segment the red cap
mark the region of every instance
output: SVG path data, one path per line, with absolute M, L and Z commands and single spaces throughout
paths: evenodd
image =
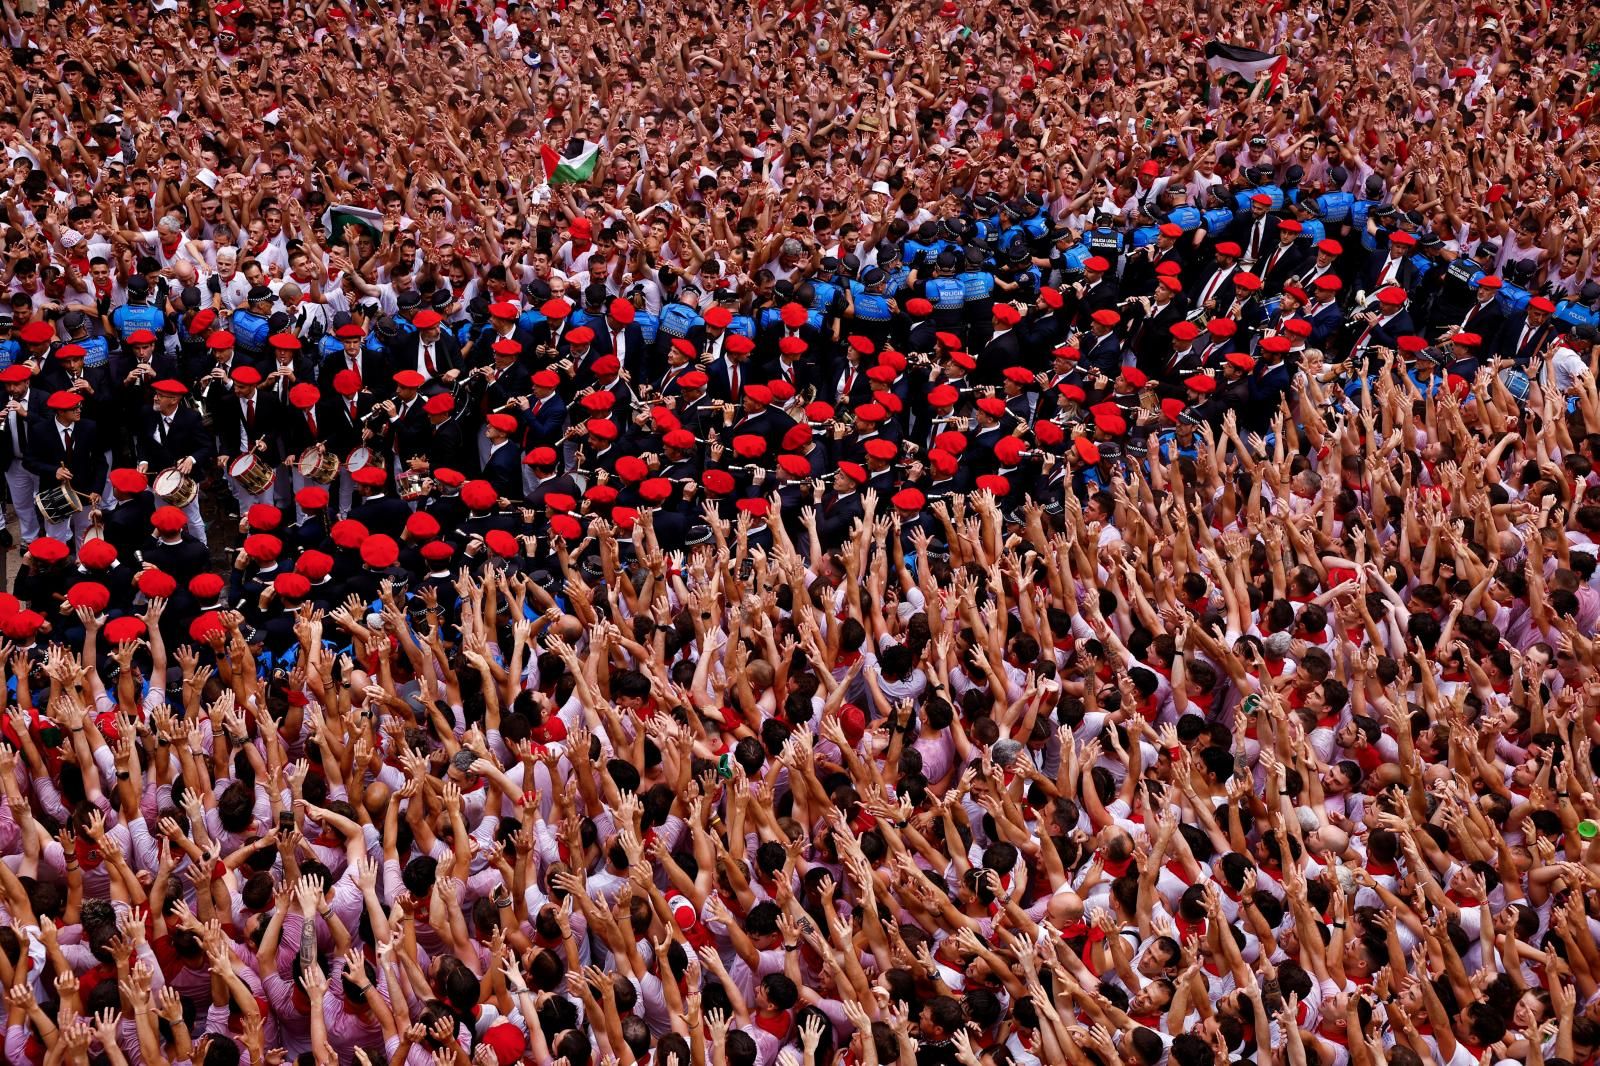
M 995 444 L 993 449 L 996 460 L 1003 466 L 1014 466 L 1020 461 L 1024 448 L 1023 442 L 1017 437 L 1008 435 L 1000 438 Z
M 424 405 L 424 412 L 429 415 L 443 415 L 452 413 L 455 408 L 455 402 L 453 394 L 445 392 L 441 392 L 429 398 Z
M 364 564 L 375 569 L 383 569 L 394 565 L 399 558 L 399 548 L 397 542 L 391 537 L 385 534 L 375 534 L 367 537 L 361 544 L 360 555 Z
M 1255 361 L 1249 354 L 1241 352 L 1232 352 L 1225 357 L 1227 363 L 1236 368 L 1247 373 L 1254 369 Z
M 163 598 L 170 598 L 176 590 L 177 584 L 174 578 L 159 569 L 142 570 L 134 581 L 141 593 L 148 599 Z
M 721 306 L 713 306 L 706 311 L 703 318 L 706 325 L 716 328 L 727 328 L 732 320 L 732 313 L 728 308 Z
M 265 563 L 275 561 L 282 552 L 282 541 L 276 536 L 265 533 L 257 533 L 246 537 L 243 542 L 243 549 L 256 563 Z
M 463 483 L 460 492 L 461 500 L 471 510 L 487 510 L 495 506 L 499 498 L 497 490 L 487 481 L 479 479 Z
M 285 599 L 300 599 L 309 595 L 311 588 L 311 581 L 303 574 L 292 572 L 280 573 L 274 578 L 273 586 L 278 596 Z
M 549 525 L 552 534 L 567 540 L 575 540 L 582 536 L 582 526 L 578 519 L 565 513 L 551 516 Z
M 441 315 L 429 307 L 418 312 L 413 316 L 412 323 L 419 330 L 434 328 L 440 325 L 443 320 Z
M 227 584 L 221 575 L 211 572 L 206 572 L 193 576 L 188 584 L 188 590 L 200 603 L 211 603 L 216 601 L 222 594 Z
M 529 465 L 548 467 L 553 467 L 557 462 L 558 456 L 556 451 L 553 447 L 545 446 L 534 447 L 528 454 L 526 460 Z
M 80 581 L 69 587 L 65 594 L 65 604 L 73 609 L 87 608 L 95 614 L 101 613 L 110 603 L 110 591 L 103 583 L 92 581 Z
M 735 453 L 744 458 L 757 458 L 764 454 L 767 446 L 764 438 L 755 434 L 739 434 L 732 439 L 732 447 Z
M 354 519 L 344 519 L 334 523 L 329 532 L 330 538 L 336 546 L 346 549 L 358 547 L 370 534 L 364 523 Z
M 976 406 L 981 412 L 997 418 L 1003 416 L 1006 409 L 1004 401 L 996 397 L 983 397 L 978 400 Z
M 148 477 L 143 473 L 133 468 L 119 468 L 111 471 L 109 477 L 112 488 L 117 492 L 126 495 L 133 495 L 144 491 L 148 486 Z
M 777 464 L 781 470 L 793 477 L 808 477 L 811 472 L 811 463 L 803 456 L 790 453 L 778 455 Z
M 767 500 L 760 497 L 752 497 L 738 500 L 735 505 L 736 509 L 749 513 L 754 517 L 763 518 L 767 517 L 770 508 Z
M 187 517 L 181 509 L 169 505 L 156 508 L 151 517 L 152 526 L 159 532 L 165 534 L 175 533 L 185 528 L 187 524 Z
M 718 469 L 705 470 L 702 476 L 702 484 L 708 492 L 718 495 L 725 495 L 733 491 L 736 483 L 731 474 L 726 471 Z
M 83 542 L 78 551 L 79 562 L 91 569 L 106 569 L 115 563 L 118 557 L 118 552 L 114 545 L 102 537 L 96 537 Z
M 1185 378 L 1184 383 L 1187 388 L 1203 394 L 1209 394 L 1216 391 L 1216 383 L 1214 379 L 1201 373 Z
M 142 619 L 134 616 L 121 616 L 107 622 L 103 630 L 106 640 L 113 645 L 139 640 L 147 634 L 147 627 Z
M 898 447 L 891 441 L 880 438 L 875 438 L 866 442 L 863 449 L 868 457 L 885 462 L 893 461 L 898 454 Z
M 328 491 L 320 485 L 308 485 L 295 494 L 295 501 L 300 508 L 308 512 L 313 512 L 327 507 L 329 500 Z
M 515 304 L 502 300 L 489 305 L 488 311 L 491 317 L 507 320 L 516 319 L 519 313 Z
M 419 389 L 425 384 L 426 379 L 418 372 L 414 370 L 403 370 L 394 374 L 392 379 L 397 386 L 402 388 Z
M 785 326 L 792 329 L 800 328 L 806 324 L 809 317 L 807 309 L 799 303 L 791 302 L 784 305 L 780 310 L 780 319 Z
M 1121 320 L 1120 314 L 1113 309 L 1105 308 L 1094 312 L 1091 317 L 1095 323 L 1108 327 L 1113 327 L 1119 324 Z
M 418 511 L 412 513 L 405 523 L 404 530 L 405 535 L 413 539 L 420 540 L 430 539 L 438 535 L 441 529 L 440 524 L 434 516 L 425 512 Z
M 671 496 L 673 489 L 672 482 L 665 478 L 655 477 L 641 481 L 638 490 L 641 498 L 648 502 L 655 503 L 662 502 Z
M 1097 464 L 1100 460 L 1100 454 L 1097 445 L 1087 437 L 1079 437 L 1074 440 L 1073 447 L 1078 456 L 1087 464 Z
M 619 434 L 618 428 L 614 422 L 608 419 L 598 418 L 590 418 L 583 425 L 586 433 L 603 441 L 611 441 L 616 440 Z
M 842 461 L 837 464 L 838 470 L 859 484 L 864 483 L 869 479 L 866 469 L 859 464 L 847 461 Z
M 193 620 L 189 627 L 189 634 L 192 640 L 198 643 L 207 643 L 211 634 L 220 632 L 225 633 L 226 627 L 219 612 L 213 610 L 205 612 Z
M 233 368 L 231 372 L 231 379 L 234 384 L 253 386 L 259 385 L 263 379 L 259 371 L 249 365 L 240 365 Z
M 636 310 L 629 300 L 619 297 L 612 300 L 608 307 L 608 315 L 620 324 L 627 325 L 635 322 Z
M 320 550 L 312 549 L 302 553 L 295 566 L 295 572 L 305 576 L 310 582 L 317 582 L 328 576 L 334 566 L 334 560 L 332 556 Z
M 643 481 L 649 474 L 649 467 L 640 457 L 631 455 L 621 457 L 616 464 L 616 471 L 619 477 L 626 482 L 633 483 Z M 548 507 L 549 501 L 548 495 L 545 501 Z
M 320 389 L 314 384 L 307 382 L 301 382 L 292 386 L 289 392 L 289 402 L 295 407 L 302 410 L 313 408 L 320 400 L 321 396 Z
M 349 473 L 350 479 L 356 484 L 363 487 L 380 487 L 386 482 L 386 473 L 383 467 L 376 466 L 366 466 Z
M 494 554 L 507 558 L 515 556 L 519 553 L 519 545 L 515 537 L 507 531 L 499 529 L 488 530 L 484 535 L 484 541 L 487 548 Z
M 981 491 L 986 491 L 997 497 L 1008 496 L 1011 486 L 1008 478 L 994 473 L 978 477 L 975 482 L 975 487 Z
M 249 507 L 246 513 L 246 518 L 249 528 L 254 532 L 262 533 L 274 530 L 281 524 L 282 516 L 281 510 L 275 506 L 263 503 L 258 503 Z

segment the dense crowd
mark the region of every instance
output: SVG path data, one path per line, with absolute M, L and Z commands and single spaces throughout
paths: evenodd
M 0 3 L 1 465 L 15 524 L 0 612 L 0 973 L 13 1066 L 512 1066 L 1592 1066 L 1600 1061 L 1600 580 L 1600 271 L 1600 20 L 1578 3 L 1010 4 L 989 0 L 589 5 L 378 0 Z

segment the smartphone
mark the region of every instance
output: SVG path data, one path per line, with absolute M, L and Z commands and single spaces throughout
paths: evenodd
M 291 811 L 285 810 L 279 812 L 278 819 L 278 829 L 280 833 L 289 833 L 293 831 L 294 827 L 294 817 Z

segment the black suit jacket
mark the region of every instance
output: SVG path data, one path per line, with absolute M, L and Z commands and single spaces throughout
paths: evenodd
M 434 343 L 432 377 L 437 378 L 451 370 L 461 370 L 464 365 L 462 352 L 454 336 L 441 329 Z M 393 372 L 416 370 L 427 374 L 426 370 L 418 364 L 421 348 L 420 333 L 409 333 L 391 354 Z
M 478 476 L 492 484 L 500 496 L 515 501 L 522 500 L 522 454 L 516 441 L 508 441 L 493 452 L 482 466 Z
M 387 354 L 363 350 L 359 359 L 362 387 L 379 399 L 386 398 L 393 390 L 392 377 L 394 370 Z M 325 359 L 318 372 L 318 383 L 325 397 L 334 394 L 333 381 L 339 372 L 350 368 L 346 358 L 342 352 Z
M 267 445 L 262 453 L 264 460 L 275 464 L 283 458 L 283 444 L 280 431 L 285 424 L 284 410 L 273 395 L 257 389 L 255 396 L 255 409 L 253 423 L 246 426 L 243 402 L 231 390 L 211 408 L 213 432 L 217 443 L 217 454 L 226 457 L 236 457 L 242 454 L 241 439 L 246 439 L 252 451 L 262 441 Z
M 21 447 L 19 452 L 13 443 L 9 425 L 9 418 L 0 419 L 0 469 L 8 467 L 11 462 L 28 454 L 32 421 L 48 413 L 47 404 L 48 394 L 38 389 L 32 389 L 27 397 L 27 412 L 19 415 L 17 429 Z M 9 402 L 9 398 L 0 398 L 0 407 Z
M 104 453 L 104 445 L 95 422 L 83 418 L 72 425 L 72 451 L 70 457 L 66 455 L 56 419 L 49 411 L 34 419 L 29 435 L 29 453 L 23 456 L 24 467 L 39 478 L 41 492 L 60 484 L 55 474 L 65 464 L 72 474 L 71 485 L 82 496 L 99 493 L 103 488 L 107 471 Z
M 160 415 L 152 408 L 141 409 L 136 418 L 133 445 L 136 460 L 145 463 L 152 476 L 186 458 L 193 459 L 193 477 L 203 477 L 205 467 L 216 454 L 211 436 L 198 413 L 190 407 L 180 405 L 174 413 L 171 425 L 162 440 Z

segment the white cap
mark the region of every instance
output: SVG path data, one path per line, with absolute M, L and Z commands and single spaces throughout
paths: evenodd
M 153 0 L 152 7 L 153 13 L 173 12 L 177 11 L 178 7 L 177 0 Z
M 201 168 L 196 174 L 196 179 L 206 186 L 209 189 L 216 190 L 219 180 L 218 175 L 209 168 Z
M 887 182 L 880 180 L 872 183 L 870 190 L 873 193 L 880 193 L 887 196 L 891 194 L 891 190 Z

